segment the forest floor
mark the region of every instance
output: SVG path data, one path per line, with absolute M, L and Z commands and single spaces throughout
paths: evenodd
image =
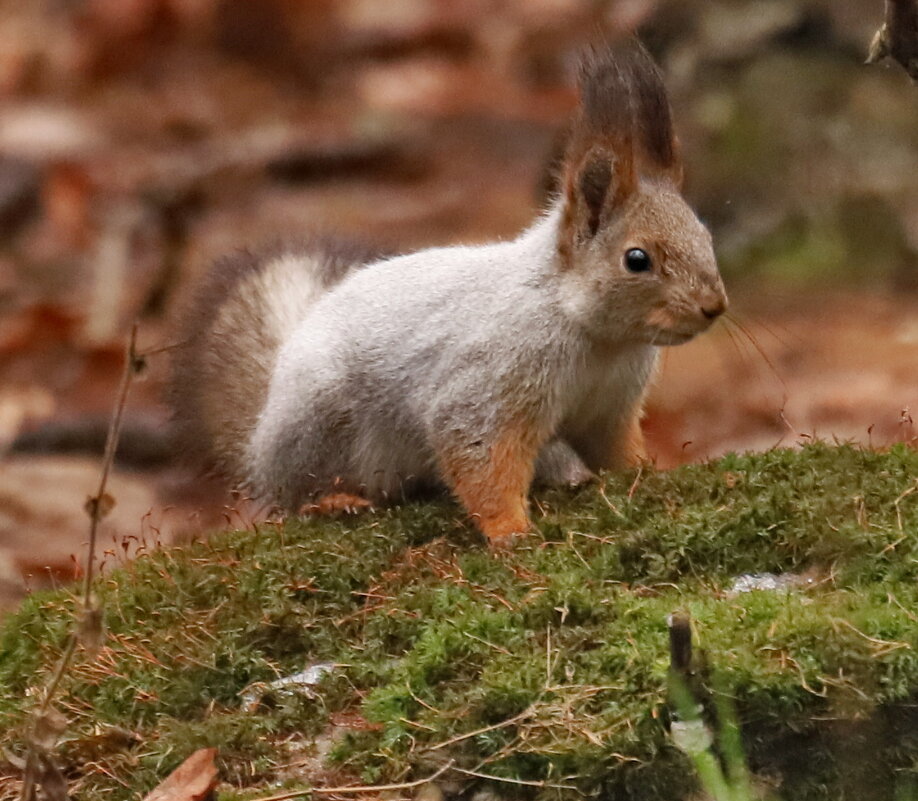
M 574 105 L 577 52 L 598 32 L 611 40 L 640 25 L 666 71 L 687 163 L 687 196 L 711 226 L 732 302 L 731 318 L 688 346 L 666 351 L 645 424 L 651 459 L 662 468 L 737 451 L 794 445 L 819 436 L 879 445 L 913 439 L 911 411 L 918 407 L 918 318 L 909 285 L 915 286 L 917 111 L 912 87 L 898 69 L 862 68 L 858 55 L 878 25 L 854 3 L 781 0 L 748 31 L 746 14 L 734 3 L 469 1 L 336 2 L 135 0 L 76 4 L 65 13 L 53 4 L 14 4 L 0 11 L 2 124 L 0 128 L 0 608 L 13 607 L 25 591 L 74 577 L 86 539 L 85 498 L 94 489 L 130 325 L 138 319 L 140 349 L 151 353 L 174 344 L 173 313 L 204 270 L 220 255 L 314 230 L 363 239 L 395 251 L 508 238 L 527 226 L 549 195 L 548 164 Z M 169 354 L 156 352 L 146 378 L 132 388 L 112 491 L 119 500 L 103 531 L 109 561 L 145 542 L 173 542 L 214 527 L 251 522 L 253 510 L 176 465 L 161 395 Z
M 623 801 L 687 798 L 696 782 L 690 761 L 669 737 L 667 615 L 690 613 L 699 654 L 694 687 L 709 713 L 729 698 L 756 782 L 789 800 L 906 798 L 915 781 L 914 689 L 918 682 L 918 541 L 918 451 L 900 444 L 883 453 L 848 446 L 806 445 L 662 471 L 633 470 L 574 492 L 540 492 L 535 503 L 536 533 L 507 552 L 489 551 L 452 502 L 416 504 L 338 520 L 296 519 L 144 553 L 95 583 L 94 594 L 107 622 L 103 641 L 84 624 L 79 645 L 53 702 L 51 759 L 74 794 L 91 799 L 137 799 L 198 748 L 216 747 L 221 799 L 260 798 L 317 787 L 403 782 L 438 774 L 438 791 L 452 797 L 484 781 L 501 797 L 575 798 L 596 793 Z M 0 631 L 0 742 L 9 767 L 0 769 L 0 799 L 18 797 L 27 720 L 62 655 L 79 601 L 70 590 L 32 595 Z M 722 714 L 708 719 L 721 737 L 728 737 Z

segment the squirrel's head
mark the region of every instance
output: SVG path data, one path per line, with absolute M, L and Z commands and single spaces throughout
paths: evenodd
M 681 196 L 682 170 L 668 99 L 659 71 L 643 47 L 636 43 L 588 56 L 581 75 L 581 108 L 571 133 L 562 176 L 562 216 L 558 246 L 570 310 L 597 338 L 618 341 L 636 340 L 661 345 L 681 344 L 706 329 L 727 307 L 727 298 L 717 267 L 710 234 Z

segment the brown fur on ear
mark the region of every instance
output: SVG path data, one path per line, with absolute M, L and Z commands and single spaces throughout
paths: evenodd
M 563 266 L 570 266 L 573 246 L 577 241 L 595 236 L 612 211 L 621 207 L 635 191 L 636 183 L 630 149 L 608 143 L 586 148 L 578 153 L 577 147 L 579 143 L 575 139 L 569 149 L 565 167 L 563 190 L 565 195 L 565 200 L 559 240 L 559 251 Z
M 673 128 L 671 107 L 660 70 L 642 45 L 635 42 L 630 50 L 631 76 L 635 117 L 635 144 L 641 155 L 642 167 L 647 166 L 664 172 L 675 179 L 677 183 L 681 182 L 681 167 L 678 144 Z
M 581 114 L 575 126 L 573 139 L 585 143 L 602 140 L 614 145 L 616 151 L 628 150 L 639 174 L 662 174 L 678 183 L 682 180 L 678 145 L 674 132 L 668 95 L 659 69 L 644 47 L 636 39 L 626 44 L 601 50 L 593 49 L 585 55 L 581 68 Z
M 661 177 L 679 187 L 683 178 L 678 143 L 674 134 L 670 106 L 660 71 L 642 45 L 635 40 L 619 47 L 589 50 L 585 55 L 581 67 L 580 83 L 581 97 L 580 111 L 573 124 L 564 161 L 563 190 L 566 199 L 559 248 L 563 264 L 567 265 L 575 242 L 582 236 L 594 236 L 610 211 L 620 207 L 636 190 L 639 176 Z
M 578 190 L 586 205 L 588 213 L 588 227 L 590 236 L 595 236 L 598 230 L 603 207 L 612 179 L 611 165 L 607 159 L 597 159 L 587 163 L 580 174 L 578 184 Z

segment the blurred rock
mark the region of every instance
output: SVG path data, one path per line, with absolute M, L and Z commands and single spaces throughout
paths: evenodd
M 97 491 L 101 467 L 98 459 L 60 457 L 16 457 L 0 462 L 0 561 L 12 562 L 33 588 L 45 586 L 52 580 L 66 580 L 80 574 L 90 522 L 82 509 L 88 497 Z M 151 548 L 155 539 L 168 541 L 169 532 L 158 526 L 155 533 L 147 522 L 150 511 L 156 504 L 156 497 L 148 483 L 115 472 L 110 478 L 107 491 L 115 498 L 116 505 L 100 526 L 98 561 L 112 565 L 132 554 L 146 541 Z
M 14 441 L 26 422 L 35 423 L 49 418 L 55 410 L 54 398 L 46 389 L 36 384 L 22 386 L 9 386 L 0 388 L 0 455 L 4 454 Z
M 41 174 L 37 167 L 29 161 L 13 158 L 0 157 L 0 242 L 16 233 L 17 229 L 37 212 L 41 182 Z
M 104 146 L 104 141 L 100 132 L 84 113 L 71 106 L 62 104 L 37 102 L 17 105 L 7 104 L 0 119 L 0 152 L 41 163 L 54 160 L 75 159 Z

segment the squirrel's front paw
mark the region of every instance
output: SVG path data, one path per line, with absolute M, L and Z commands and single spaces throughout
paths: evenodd
M 511 548 L 522 540 L 531 535 L 533 530 L 530 521 L 526 518 L 518 518 L 508 517 L 479 522 L 479 526 L 487 538 L 489 547 L 493 549 L 506 549 Z

